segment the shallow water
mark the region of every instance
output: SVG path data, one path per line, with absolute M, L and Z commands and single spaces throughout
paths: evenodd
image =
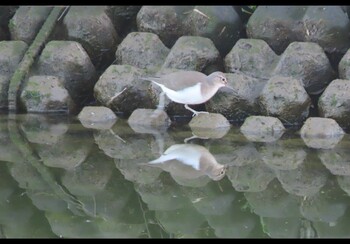
M 97 129 L 85 128 L 75 117 L 38 115 L 0 115 L 0 234 L 2 238 L 17 237 L 101 237 L 124 238 L 185 238 L 189 237 L 208 238 L 267 238 L 286 237 L 301 238 L 324 237 L 350 237 L 350 165 L 349 134 L 334 139 L 303 140 L 296 131 L 288 130 L 282 135 L 259 135 L 248 138 L 239 131 L 239 127 L 234 125 L 226 130 L 212 131 L 192 131 L 188 125 L 174 125 L 166 130 L 129 126 L 126 120 L 119 118 L 111 129 Z

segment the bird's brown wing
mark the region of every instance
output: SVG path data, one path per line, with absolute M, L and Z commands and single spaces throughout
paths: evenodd
M 198 82 L 202 82 L 206 80 L 207 76 L 205 74 L 195 71 L 180 71 L 176 72 L 164 75 L 157 79 L 157 82 L 163 84 L 170 89 L 177 91 L 180 90 L 184 89 L 188 87 L 196 85 Z

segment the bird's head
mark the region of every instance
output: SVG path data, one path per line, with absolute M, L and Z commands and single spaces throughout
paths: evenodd
M 226 77 L 225 77 L 224 73 L 217 71 L 218 72 L 214 72 L 209 75 L 208 78 L 211 82 L 219 87 L 221 87 L 226 86 L 228 82 Z
M 234 92 L 235 92 L 233 88 L 232 87 L 228 85 L 228 81 L 226 77 L 222 72 L 219 71 L 211 73 L 208 77 L 208 79 L 212 81 L 218 88 L 225 87 Z
M 220 166 L 213 169 L 211 173 L 210 178 L 211 178 L 216 181 L 220 180 L 224 177 L 227 170 L 227 165 L 220 165 Z

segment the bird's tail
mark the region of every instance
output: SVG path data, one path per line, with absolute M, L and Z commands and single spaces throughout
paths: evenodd
M 163 86 L 161 84 L 156 81 L 160 79 L 159 77 L 140 77 L 140 79 L 150 81 L 155 84 L 159 86 Z

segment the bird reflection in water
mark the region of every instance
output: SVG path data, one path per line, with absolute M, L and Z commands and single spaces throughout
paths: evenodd
M 216 181 L 221 180 L 224 176 L 226 172 L 226 165 L 219 164 L 214 157 L 205 147 L 195 144 L 174 144 L 167 149 L 160 157 L 147 163 L 146 165 L 158 167 L 168 172 L 173 176 L 178 176 L 182 178 L 193 179 L 197 178 L 201 176 L 206 175 L 212 179 Z

